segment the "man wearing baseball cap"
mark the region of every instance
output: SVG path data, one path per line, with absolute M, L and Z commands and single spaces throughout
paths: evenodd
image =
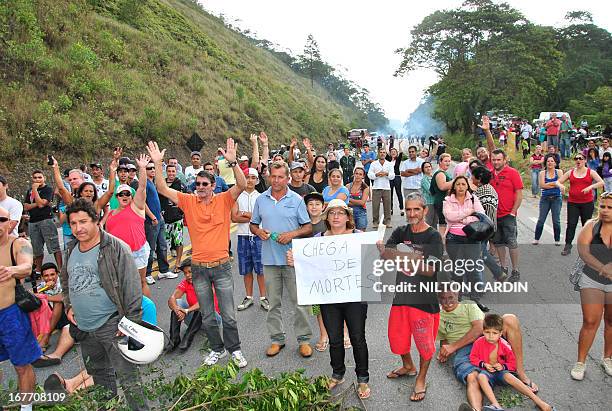
M 309 193 L 316 191 L 316 189 L 310 185 L 303 182 L 305 175 L 305 165 L 301 162 L 292 162 L 290 166 L 291 182 L 287 185 L 290 189 L 298 194 L 303 197 Z
M 104 178 L 104 175 L 101 164 L 98 162 L 92 163 L 89 166 L 91 170 L 93 182 L 96 188 L 98 199 L 108 190 L 109 184 L 109 180 Z

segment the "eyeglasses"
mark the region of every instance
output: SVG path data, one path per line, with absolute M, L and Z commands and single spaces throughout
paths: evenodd
M 347 213 L 343 211 L 332 211 L 327 214 L 332 217 L 339 216 L 347 215 Z
M 131 197 L 131 192 L 127 191 L 123 191 L 119 193 L 118 192 L 116 196 L 119 197 Z
M 0 217 L 0 223 L 3 223 L 9 221 L 9 217 L 1 216 Z
M 195 182 L 195 186 L 198 187 L 203 186 L 201 187 L 206 187 L 210 185 L 212 183 L 206 182 Z

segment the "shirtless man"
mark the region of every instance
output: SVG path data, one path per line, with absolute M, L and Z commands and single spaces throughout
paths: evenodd
M 7 210 L 0 207 L 0 325 L 0 362 L 10 359 L 16 371 L 20 393 L 33 393 L 35 386 L 35 375 L 31 364 L 41 356 L 42 352 L 32 331 L 28 314 L 21 310 L 15 303 L 15 289 L 16 281 L 20 281 L 30 275 L 33 262 L 33 250 L 28 240 L 11 235 L 9 230 L 10 216 Z M 32 410 L 31 403 L 22 402 L 21 410 Z

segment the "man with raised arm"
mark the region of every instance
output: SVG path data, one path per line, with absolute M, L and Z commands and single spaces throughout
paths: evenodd
M 237 146 L 230 137 L 226 144 L 226 150 L 222 150 L 222 155 L 233 172 L 236 184 L 224 193 L 214 194 L 215 176 L 205 171 L 198 172 L 195 177 L 195 195 L 182 193 L 168 187 L 162 173 L 162 165 L 165 149 L 160 151 L 156 142 L 149 142 L 147 149 L 156 169 L 155 179 L 158 192 L 180 207 L 188 223 L 188 229 L 192 243 L 192 279 L 198 298 L 204 328 L 211 345 L 211 351 L 203 362 L 207 365 L 214 365 L 230 351 L 233 360 L 238 367 L 243 368 L 248 364 L 240 349 L 240 342 L 236 320 L 236 313 L 233 295 L 233 284 L 229 252 L 227 245 L 230 236 L 231 210 L 237 199 L 246 186 L 246 178 L 236 161 Z M 223 339 L 214 314 L 213 286 L 218 300 L 223 326 Z

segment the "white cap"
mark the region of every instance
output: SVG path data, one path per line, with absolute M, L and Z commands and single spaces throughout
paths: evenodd
M 240 162 L 244 161 L 248 161 L 250 159 L 245 155 L 244 155 L 240 157 L 239 160 Z
M 258 179 L 259 177 L 258 171 L 254 168 L 248 168 L 248 174 L 246 175 L 252 175 L 257 177 Z

